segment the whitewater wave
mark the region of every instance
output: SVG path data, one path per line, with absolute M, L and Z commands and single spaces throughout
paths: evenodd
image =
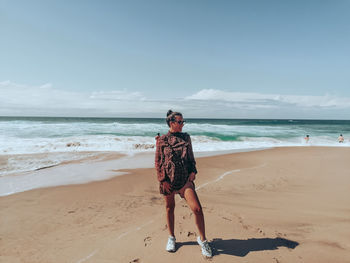
M 91 135 L 89 136 L 61 137 L 59 138 L 22 138 L 10 137 L 0 140 L 0 154 L 29 154 L 63 152 L 90 152 L 97 151 L 106 152 L 113 151 L 127 153 L 145 151 L 153 151 L 155 147 L 155 137 L 145 136 L 124 136 L 102 135 Z M 311 138 L 307 145 L 302 136 L 286 138 L 258 137 L 253 137 L 241 136 L 234 140 L 230 141 L 222 140 L 216 137 L 212 137 L 200 135 L 192 135 L 192 139 L 194 151 L 216 151 L 236 149 L 257 148 L 266 147 L 289 146 L 302 146 L 306 145 L 325 146 L 350 146 L 348 141 L 342 144 L 338 143 L 336 138 L 329 136 L 316 136 Z
M 36 170 L 45 167 L 57 165 L 63 162 L 68 161 L 77 160 L 92 156 L 92 151 L 96 154 L 99 152 L 117 152 L 130 155 L 141 152 L 151 152 L 155 151 L 155 137 L 130 136 L 83 136 L 60 138 L 43 138 L 23 139 L 13 138 L 9 141 L 1 141 L 0 156 L 10 156 L 5 164 L 0 162 L 0 175 L 7 175 L 20 172 Z M 194 152 L 198 153 L 203 152 L 215 152 L 236 150 L 256 149 L 278 147 L 301 146 L 326 146 L 349 147 L 350 143 L 346 142 L 341 144 L 336 141 L 333 137 L 327 136 L 320 136 L 311 138 L 307 144 L 302 137 L 287 138 L 281 139 L 266 137 L 240 137 L 235 141 L 224 141 L 216 138 L 205 136 L 191 136 Z
M 115 119 L 111 120 L 68 118 L 24 118 L 20 120 L 0 118 L 0 175 L 38 169 L 59 164 L 63 162 L 85 158 L 89 153 L 116 152 L 130 155 L 141 152 L 151 152 L 155 150 L 155 137 L 156 133 L 167 134 L 168 128 L 163 120 L 158 119 Z M 184 131 L 191 134 L 193 148 L 196 153 L 205 152 L 216 152 L 290 146 L 326 146 L 349 147 L 350 123 L 341 121 L 290 121 L 268 120 L 197 120 L 189 120 L 184 127 Z M 346 139 L 344 144 L 337 143 L 337 137 L 341 131 Z M 310 134 L 310 141 L 306 144 L 303 138 L 306 134 Z

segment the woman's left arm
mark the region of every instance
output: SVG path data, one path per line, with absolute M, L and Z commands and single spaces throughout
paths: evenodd
M 188 141 L 187 139 L 188 145 L 188 150 L 187 148 L 188 154 L 188 165 L 189 163 L 188 171 L 191 176 L 192 173 L 197 174 L 196 163 L 193 152 L 192 144 L 190 136 L 188 134 Z

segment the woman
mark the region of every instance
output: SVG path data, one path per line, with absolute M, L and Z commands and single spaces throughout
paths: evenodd
M 157 176 L 160 183 L 160 192 L 164 197 L 166 205 L 166 212 L 167 224 L 170 236 L 169 236 L 166 248 L 167 252 L 175 252 L 175 248 L 174 221 L 175 194 L 178 194 L 185 199 L 195 216 L 195 220 L 199 233 L 197 240 L 202 250 L 202 254 L 206 257 L 212 257 L 212 252 L 205 235 L 205 228 L 204 217 L 201 205 L 195 190 L 194 182 L 197 172 L 196 167 L 196 163 L 194 158 L 190 136 L 186 133 L 182 133 L 182 129 L 185 122 L 181 113 L 168 110 L 166 121 L 170 129 L 168 133 L 164 135 L 155 137 L 157 141 L 156 146 L 155 165 L 157 172 Z

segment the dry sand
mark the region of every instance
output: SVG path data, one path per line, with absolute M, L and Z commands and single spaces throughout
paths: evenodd
M 214 250 L 213 262 L 333 262 L 350 262 L 350 163 L 348 159 L 350 155 L 350 148 L 310 147 L 280 148 L 261 151 L 232 154 L 197 159 L 197 167 L 199 171 L 196 181 L 197 191 L 203 207 L 205 216 L 207 235 Z M 168 235 L 165 223 L 165 212 L 163 200 L 159 193 L 154 169 L 128 170 L 129 174 L 116 177 L 109 180 L 80 185 L 65 186 L 33 190 L 0 198 L 0 262 L 31 262 L 35 263 L 48 262 L 70 262 L 74 263 L 91 262 L 141 262 L 145 263 L 162 262 L 205 262 L 195 241 L 198 233 L 194 223 L 194 217 L 184 200 L 177 198 L 177 205 L 175 211 L 177 246 L 177 253 L 166 253 L 165 246 Z

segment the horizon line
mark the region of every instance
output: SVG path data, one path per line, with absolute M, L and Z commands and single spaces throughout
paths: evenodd
M 90 119 L 94 118 L 95 119 L 165 119 L 165 117 L 98 117 L 88 116 L 90 117 L 84 116 L 86 117 L 80 116 L 21 116 L 17 115 L 11 116 L 1 116 L 0 114 L 0 118 L 69 118 L 73 119 L 75 118 Z M 214 118 L 194 117 L 190 117 L 185 119 L 190 119 L 217 120 L 280 120 L 295 121 L 293 120 L 302 121 L 316 120 L 319 121 L 350 121 L 350 119 L 318 119 L 307 118 L 303 119 L 295 118 Z

